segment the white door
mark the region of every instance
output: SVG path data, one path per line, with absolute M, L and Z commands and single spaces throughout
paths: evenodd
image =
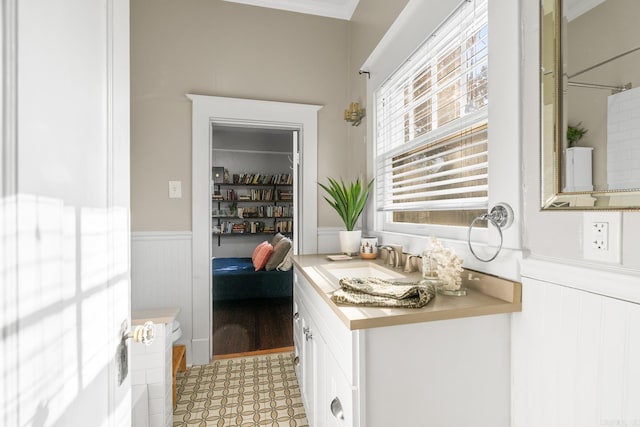
M 3 0 L 3 116 L 2 201 L 0 212 L 2 243 L 0 258 L 2 285 L 0 368 L 2 372 L 0 399 L 0 426 L 127 426 L 131 424 L 130 375 L 119 379 L 118 349 L 121 323 L 130 321 L 129 193 L 129 0 Z
M 303 179 L 303 176 L 300 172 L 300 130 L 294 130 L 292 133 L 292 166 L 294 203 L 293 226 L 293 254 L 300 254 L 300 240 L 303 235 L 303 228 L 301 224 L 302 206 L 303 197 L 300 197 L 298 191 L 303 188 L 302 184 L 299 180 Z

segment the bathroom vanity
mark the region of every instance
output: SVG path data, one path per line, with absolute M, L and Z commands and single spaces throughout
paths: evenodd
M 510 423 L 510 313 L 521 310 L 521 284 L 471 271 L 464 272 L 463 284 L 468 290 L 466 297 L 439 296 L 421 309 L 399 309 L 336 305 L 329 297 L 338 287 L 339 278 L 347 276 L 362 277 L 366 275 L 403 281 L 418 281 L 421 273 L 407 273 L 386 267 L 378 260 L 367 261 L 356 259 L 350 261 L 330 262 L 322 255 L 300 255 L 294 257 L 294 334 L 296 373 L 309 422 L 312 427 L 333 426 L 376 427 L 399 426 L 446 426 L 507 427 Z

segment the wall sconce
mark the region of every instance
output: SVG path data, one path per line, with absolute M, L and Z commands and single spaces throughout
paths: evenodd
M 352 126 L 357 126 L 361 123 L 361 119 L 365 117 L 365 109 L 360 107 L 359 102 L 353 102 L 349 104 L 349 108 L 344 111 L 344 117 L 345 121 L 352 123 Z

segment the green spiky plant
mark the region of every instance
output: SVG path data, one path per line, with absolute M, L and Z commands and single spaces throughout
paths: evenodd
M 328 177 L 329 185 L 318 183 L 321 188 L 326 191 L 329 197 L 324 196 L 325 200 L 336 210 L 344 223 L 347 231 L 353 231 L 357 221 L 363 210 L 374 181 L 372 179 L 365 187 L 359 178 L 355 181 L 347 184 L 340 178 L 340 182 Z

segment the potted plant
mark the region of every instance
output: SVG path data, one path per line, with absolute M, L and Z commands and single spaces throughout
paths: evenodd
M 329 184 L 327 185 L 319 183 L 320 187 L 326 192 L 328 196 L 324 196 L 325 200 L 335 209 L 345 225 L 346 231 L 340 231 L 340 238 L 341 252 L 350 255 L 358 252 L 361 235 L 361 230 L 353 230 L 363 210 L 374 181 L 372 179 L 366 186 L 358 177 L 355 182 L 345 183 L 341 178 L 339 182 L 333 178 L 328 178 Z
M 569 125 L 567 128 L 567 140 L 570 148 L 571 147 L 575 146 L 578 142 L 588 131 L 588 130 L 579 126 L 583 123 L 581 122 L 575 126 Z

